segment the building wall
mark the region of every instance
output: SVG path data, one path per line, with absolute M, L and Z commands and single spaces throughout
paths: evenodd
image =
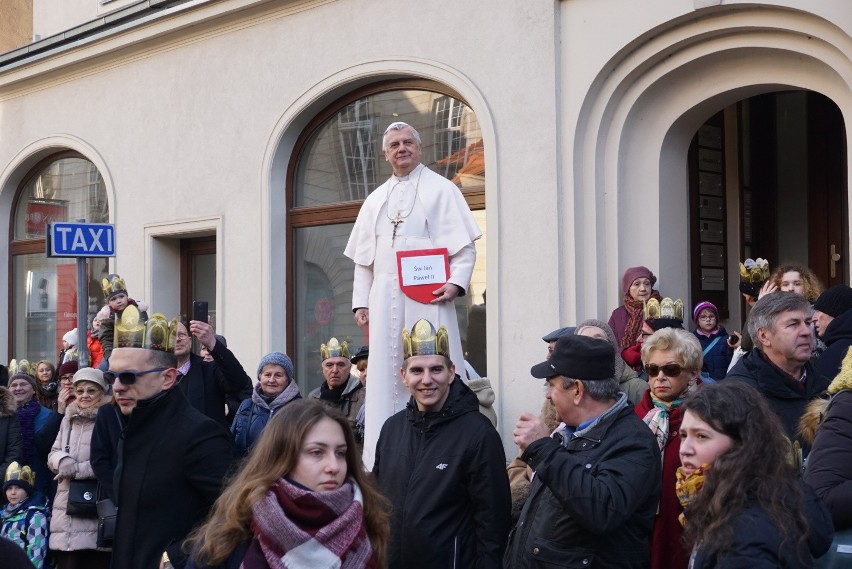
M 652 0 L 639 7 L 631 0 L 474 0 L 400 4 L 386 0 L 288 1 L 228 0 L 180 7 L 139 26 L 0 73 L 0 226 L 7 222 L 16 184 L 35 160 L 59 146 L 76 148 L 99 166 L 110 194 L 119 254 L 112 267 L 126 279 L 131 291 L 166 313 L 177 309 L 174 284 L 175 244 L 178 237 L 215 231 L 218 239 L 218 326 L 248 369 L 266 352 L 286 346 L 286 315 L 284 183 L 295 140 L 316 112 L 355 86 L 390 77 L 426 77 L 458 90 L 476 114 L 485 140 L 487 172 L 486 203 L 489 373 L 498 396 L 497 410 L 508 456 L 515 454 L 510 434 L 518 413 L 541 408 L 540 381 L 529 378 L 529 366 L 544 358 L 543 333 L 591 317 L 606 318 L 619 301 L 620 271 L 639 262 L 657 268 L 666 296 L 689 296 L 685 153 L 690 139 L 703 120 L 739 99 L 785 86 L 818 90 L 835 100 L 847 117 L 852 106 L 849 86 L 852 18 L 844 0 L 813 0 L 806 11 L 792 9 L 801 2 L 729 3 L 700 10 L 686 0 Z M 0 326 L 0 361 L 6 356 L 7 331 Z M 5 251 L 0 253 L 0 281 L 8 267 Z M 0 312 L 8 300 L 0 293 Z
M 13 50 L 29 43 L 33 34 L 32 9 L 32 0 L 0 0 L 0 53 Z

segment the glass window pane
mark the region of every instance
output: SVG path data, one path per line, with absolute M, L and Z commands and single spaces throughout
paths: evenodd
M 10 358 L 25 358 L 32 362 L 45 359 L 56 363 L 61 346 L 62 335 L 77 326 L 77 293 L 76 260 L 48 258 L 43 254 L 15 255 L 13 263 L 13 295 L 12 304 L 14 327 L 12 334 L 14 342 Z M 107 259 L 89 259 L 88 266 L 88 322 L 95 314 L 105 303 L 99 281 L 107 275 Z
M 295 234 L 295 247 L 294 256 L 296 279 L 295 315 L 296 319 L 295 355 L 296 375 L 303 395 L 319 386 L 323 380 L 321 370 L 320 345 L 333 336 L 341 341 L 348 340 L 355 349 L 367 343 L 366 330 L 357 327 L 351 311 L 353 262 L 342 254 L 354 224 L 339 224 L 335 225 L 296 229 Z
M 315 131 L 302 149 L 296 174 L 294 203 L 296 207 L 321 205 L 363 199 L 391 175 L 391 170 L 381 151 L 381 141 L 384 130 L 391 122 L 402 121 L 412 125 L 420 133 L 423 146 L 422 162 L 463 188 L 483 187 L 485 181 L 484 152 L 480 128 L 474 113 L 463 102 L 443 94 L 420 90 L 397 90 L 368 96 L 348 104 Z
M 104 182 L 97 168 L 89 161 L 82 158 L 71 157 L 56 160 L 30 179 L 22 189 L 15 217 L 14 239 L 44 238 L 46 224 L 55 221 L 74 221 L 82 219 L 91 223 L 108 223 L 109 212 Z

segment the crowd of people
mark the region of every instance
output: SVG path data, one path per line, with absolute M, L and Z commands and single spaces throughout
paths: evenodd
M 5 477 L 0 551 L 3 567 L 148 569 L 309 568 L 581 567 L 677 569 L 826 567 L 840 556 L 849 564 L 852 514 L 852 289 L 844 284 L 824 290 L 808 268 L 789 264 L 742 287 L 751 308 L 742 334 L 725 330 L 719 308 L 706 300 L 689 307 L 656 291 L 657 277 L 645 266 L 629 267 L 622 277 L 623 300 L 607 321 L 594 317 L 543 335 L 547 349 L 530 356 L 530 390 L 545 382 L 541 413 L 522 413 L 511 433 L 519 454 L 508 465 L 492 407 L 495 397 L 487 378 L 474 378 L 463 355 L 453 301 L 467 291 L 479 231 L 455 189 L 420 163 L 420 135 L 406 123 L 393 123 L 384 134 L 383 149 L 394 175 L 366 201 L 345 253 L 355 262 L 352 312 L 358 325 L 370 324 L 369 345 L 354 351 L 347 341 L 331 337 L 319 347 L 323 383 L 306 394 L 291 357 L 277 350 L 260 358 L 253 380 L 208 321 L 169 319 L 129 296 L 123 279 L 112 274 L 102 283 L 106 302 L 87 338 L 100 341 L 102 361 L 80 357 L 78 331 L 66 335 L 58 362 L 17 362 L 0 394 L 0 466 Z M 411 286 L 402 258 L 413 264 L 443 261 L 447 271 L 437 281 Z

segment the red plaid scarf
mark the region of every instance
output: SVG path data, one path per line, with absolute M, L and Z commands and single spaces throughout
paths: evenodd
M 339 489 L 325 493 L 316 493 L 281 479 L 268 491 L 267 495 L 252 507 L 253 517 L 252 528 L 267 562 L 272 569 L 315 569 L 338 567 L 342 569 L 353 568 L 376 568 L 377 560 L 364 528 L 362 494 L 357 485 L 351 481 L 346 482 Z M 240 569 L 253 569 L 244 562 Z

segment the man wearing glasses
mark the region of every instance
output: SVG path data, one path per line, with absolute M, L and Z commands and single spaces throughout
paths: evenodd
M 186 561 L 181 549 L 182 541 L 193 527 L 205 517 L 210 507 L 219 496 L 223 479 L 238 457 L 227 429 L 193 407 L 179 389 L 175 389 L 177 377 L 173 340 L 176 335 L 176 320 L 170 326 L 155 314 L 147 323 L 147 328 L 131 341 L 125 337 L 123 345 L 132 344 L 139 347 L 119 347 L 114 349 L 105 378 L 112 386 L 117 414 L 100 413 L 96 422 L 117 422 L 122 426 L 115 451 L 116 463 L 113 479 L 113 498 L 118 508 L 111 567 L 125 569 L 163 567 L 182 567 Z
M 547 379 L 546 394 L 565 426 L 552 436 L 539 418 L 529 413 L 522 414 L 514 430 L 514 438 L 522 452 L 522 458 L 535 472 L 526 501 L 504 557 L 504 566 L 514 568 L 537 567 L 551 562 L 555 566 L 645 568 L 650 564 L 649 540 L 660 494 L 660 485 L 649 482 L 661 478 L 661 456 L 655 437 L 635 413 L 614 376 L 614 348 L 609 342 L 596 338 L 575 335 L 559 338 L 549 359 L 531 368 L 532 377 Z

